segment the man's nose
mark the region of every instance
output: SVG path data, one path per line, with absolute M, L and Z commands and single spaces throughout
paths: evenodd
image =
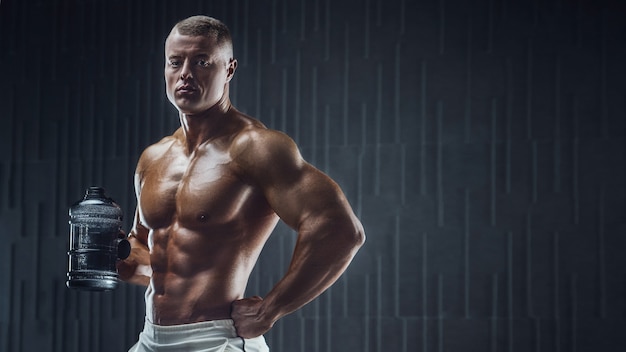
M 185 60 L 181 69 L 180 74 L 180 79 L 183 80 L 193 78 L 193 73 L 191 69 L 191 65 L 190 60 Z

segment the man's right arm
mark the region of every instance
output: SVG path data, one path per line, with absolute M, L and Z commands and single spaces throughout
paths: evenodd
M 147 245 L 148 229 L 141 225 L 138 215 L 138 211 L 136 211 L 133 226 L 127 238 L 131 245 L 131 252 L 127 259 L 117 261 L 117 270 L 120 279 L 130 283 L 144 286 L 148 286 L 151 278 L 152 272 L 150 261 L 150 253 Z
M 134 180 L 134 184 L 137 202 L 137 206 L 134 217 L 133 226 L 127 238 L 131 245 L 131 254 L 125 259 L 117 262 L 117 270 L 120 279 L 130 283 L 144 286 L 148 286 L 152 275 L 152 269 L 150 261 L 150 254 L 148 246 L 148 238 L 149 230 L 141 224 L 139 213 L 139 204 L 141 189 L 141 181 L 145 160 L 150 158 L 146 156 L 148 149 L 142 155 L 139 160 L 135 174 Z

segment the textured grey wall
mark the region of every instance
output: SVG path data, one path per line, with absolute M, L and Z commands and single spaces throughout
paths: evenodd
M 432 0 L 289 1 L 285 0 L 188 1 L 4 0 L 0 3 L 0 239 L 0 351 L 122 351 L 134 342 L 143 322 L 142 289 L 126 285 L 106 294 L 66 290 L 67 207 L 80 198 L 88 185 L 103 185 L 126 211 L 127 227 L 135 203 L 130 181 L 140 150 L 177 128 L 177 116 L 164 97 L 162 44 L 173 22 L 201 12 L 221 19 L 231 27 L 240 64 L 232 89 L 234 105 L 274 128 L 287 132 L 299 143 L 306 158 L 339 181 L 365 225 L 369 240 L 350 269 L 329 292 L 280 323 L 266 336 L 273 351 L 626 351 L 626 259 L 625 180 L 626 124 L 626 13 L 618 1 Z M 270 240 L 249 285 L 249 293 L 262 295 L 281 277 L 294 242 L 294 233 L 281 224 Z

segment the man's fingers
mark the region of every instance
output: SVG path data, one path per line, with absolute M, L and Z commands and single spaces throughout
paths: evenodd
M 253 297 L 237 300 L 232 303 L 232 315 L 256 315 L 258 308 L 257 303 L 263 299 L 258 296 L 253 296 Z
M 238 335 L 244 338 L 251 338 L 259 336 L 263 334 L 269 330 L 273 324 L 273 322 L 262 321 L 264 320 L 259 315 L 259 311 L 263 303 L 263 299 L 259 295 L 247 298 L 237 300 L 232 303 L 232 308 L 231 315 Z

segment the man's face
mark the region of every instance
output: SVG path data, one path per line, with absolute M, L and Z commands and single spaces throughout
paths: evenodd
M 232 78 L 236 67 L 236 61 L 231 59 L 228 52 L 217 44 L 216 39 L 202 36 L 186 36 L 173 31 L 167 40 L 165 46 L 165 67 L 164 72 L 167 96 L 170 101 L 180 112 L 191 115 L 203 112 L 211 108 L 223 98 L 226 85 Z

